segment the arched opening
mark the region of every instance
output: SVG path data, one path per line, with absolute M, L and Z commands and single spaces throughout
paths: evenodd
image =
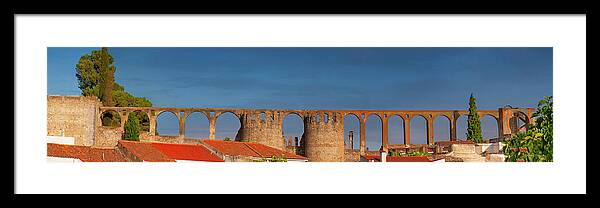
M 498 123 L 495 117 L 494 117 L 490 115 L 485 115 L 481 118 L 481 125 L 483 141 L 484 140 L 494 139 L 498 137 Z
M 291 144 L 291 146 L 299 146 L 304 132 L 304 123 L 302 119 L 298 114 L 294 113 L 289 113 L 291 114 L 286 115 L 283 121 L 282 133 L 286 141 L 286 145 Z M 297 142 L 296 144 L 296 140 L 297 138 Z
M 261 112 L 259 116 L 260 121 L 264 121 L 262 122 L 266 121 L 266 116 L 265 112 Z
M 381 118 L 377 115 L 376 114 L 372 114 L 367 117 L 366 124 L 366 145 L 367 151 L 379 151 L 381 147 L 382 143 L 382 122 Z
M 220 140 L 235 141 L 236 137 L 237 134 L 241 126 L 240 119 L 234 114 L 230 112 L 224 112 L 216 118 L 215 127 L 215 139 Z
M 157 115 L 156 128 L 156 134 L 160 136 L 175 136 L 179 135 L 179 123 L 178 118 L 174 112 L 166 111 L 162 112 Z
M 466 141 L 467 135 L 468 120 L 468 116 L 466 115 L 460 115 L 456 121 L 457 140 L 464 141 Z
M 427 137 L 427 122 L 425 118 L 423 116 L 419 115 L 414 115 L 411 120 L 411 124 L 410 128 L 411 128 L 410 132 L 411 144 L 428 144 Z
M 101 118 L 102 126 L 115 127 L 120 127 L 121 123 L 121 119 L 119 113 L 116 113 L 118 112 L 111 110 L 109 110 L 102 113 Z
M 359 150 L 360 148 L 360 122 L 359 117 L 353 114 L 347 114 L 344 118 L 344 143 L 345 149 L 350 149 Z
M 526 131 L 527 127 L 526 124 L 529 123 L 528 118 L 526 114 L 521 112 L 517 112 L 516 116 L 515 114 L 517 125 L 517 132 L 522 132 Z
M 451 129 L 450 123 L 450 119 L 443 115 L 441 115 L 434 118 L 434 124 L 433 122 L 434 132 L 434 141 L 449 141 L 450 139 L 450 127 Z
M 131 117 L 135 117 L 137 118 L 140 129 L 140 132 L 149 132 L 150 128 L 150 121 L 147 113 L 142 111 L 137 110 L 139 111 L 134 111 L 130 113 L 129 112 L 129 116 L 128 120 L 132 119 L 131 118 Z
M 209 133 L 209 121 L 207 117 L 204 113 L 200 112 L 193 112 L 186 117 L 185 128 L 185 137 L 191 139 L 208 139 Z
M 391 115 L 393 116 L 389 118 L 388 123 L 388 143 L 391 144 L 404 144 L 404 122 L 403 118 L 397 115 Z
M 140 111 L 139 110 L 128 113 L 128 118 L 125 123 L 123 135 L 122 135 L 124 140 L 128 140 L 139 141 L 143 137 L 148 135 L 149 129 L 149 118 L 146 112 Z

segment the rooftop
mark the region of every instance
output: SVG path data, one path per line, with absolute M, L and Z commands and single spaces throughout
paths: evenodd
M 175 162 L 175 160 L 169 157 L 158 149 L 153 146 L 152 143 L 144 142 L 139 142 L 123 140 L 119 140 L 117 146 L 124 149 L 140 160 L 150 162 Z
M 203 143 L 212 147 L 221 153 L 225 155 L 236 156 L 257 157 L 262 158 L 269 158 L 275 156 L 279 157 L 283 156 L 288 159 L 300 159 L 307 160 L 308 158 L 298 155 L 281 150 L 261 144 L 252 142 L 225 141 L 219 140 L 202 140 Z
M 179 144 L 157 143 L 152 143 L 152 146 L 156 148 L 169 157 L 176 160 L 190 160 L 199 161 L 220 162 L 225 162 L 221 158 L 211 152 L 202 145 L 192 144 Z
M 97 148 L 85 146 L 71 145 L 48 143 L 47 146 L 47 156 L 66 158 L 73 158 L 78 159 L 84 162 L 125 162 L 130 161 L 129 159 L 115 149 L 113 148 L 108 149 L 106 148 Z

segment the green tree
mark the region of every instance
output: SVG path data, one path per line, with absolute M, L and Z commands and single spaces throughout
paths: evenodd
M 476 99 L 474 98 L 472 92 L 471 95 L 469 99 L 469 110 L 468 119 L 467 136 L 467 140 L 479 143 L 483 142 L 482 134 L 481 129 L 481 123 L 479 115 L 477 114 Z
M 128 120 L 125 125 L 124 128 L 125 131 L 123 137 L 124 140 L 137 141 L 139 141 L 139 135 L 140 125 L 136 115 L 135 116 L 132 112 L 131 114 L 129 114 Z
M 112 93 L 114 80 L 114 75 L 116 68 L 113 63 L 113 57 L 108 53 L 108 48 L 104 47 L 100 50 L 95 50 L 90 54 L 86 54 L 81 57 L 78 64 L 76 66 L 76 76 L 78 80 L 79 86 L 84 96 L 88 96 L 92 95 L 96 96 L 100 99 L 104 106 L 114 106 Z
M 114 65 L 114 59 L 105 46 L 99 50 L 94 50 L 89 54 L 85 54 L 81 56 L 79 61 L 76 65 L 76 76 L 78 81 L 78 85 L 84 96 L 95 96 L 99 98 L 104 106 L 129 107 L 151 107 L 152 103 L 148 99 L 141 97 L 136 97 L 125 91 L 124 87 L 115 82 L 114 75 L 116 68 Z M 112 112 L 103 115 L 102 119 L 103 125 L 116 126 L 120 126 L 120 118 Z M 133 114 L 139 122 L 141 130 L 145 131 L 149 131 L 149 118 L 145 113 L 135 112 Z
M 225 136 L 224 141 L 231 141 L 231 138 L 227 137 L 226 138 Z
M 504 141 L 505 145 L 503 151 L 506 157 L 505 161 L 512 162 L 518 161 L 533 162 L 553 162 L 553 103 L 552 96 L 549 97 L 545 96 L 543 100 L 539 101 L 537 110 L 533 114 L 534 120 L 535 120 L 534 124 L 530 124 L 526 132 L 520 132 L 516 134 L 509 139 Z

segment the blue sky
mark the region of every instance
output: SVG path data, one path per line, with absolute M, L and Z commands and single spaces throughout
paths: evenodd
M 545 96 L 552 95 L 552 48 L 376 48 L 110 48 L 117 70 L 114 79 L 134 95 L 148 98 L 157 107 L 277 108 L 292 109 L 396 109 L 400 110 L 457 109 L 467 109 L 469 93 L 474 93 L 479 109 L 496 109 L 508 104 L 517 107 L 536 107 L 537 102 Z M 48 95 L 80 95 L 74 68 L 80 56 L 97 48 L 48 48 Z M 233 115 L 226 115 L 217 120 L 217 138 L 234 137 L 240 124 Z M 186 135 L 199 138 L 206 138 L 208 134 L 208 120 L 198 115 L 193 115 L 187 123 Z M 367 146 L 371 149 L 379 149 L 381 135 L 381 127 L 378 118 L 372 116 L 367 122 Z M 161 114 L 158 120 L 158 131 L 163 134 L 177 135 L 177 123 L 173 115 Z M 302 132 L 302 123 L 298 117 L 290 116 L 284 120 L 284 131 L 287 136 L 300 136 Z M 411 141 L 415 143 L 425 143 L 425 120 L 412 122 Z M 390 138 L 392 143 L 402 143 L 402 121 L 394 118 L 390 123 Z M 448 120 L 435 119 L 435 140 L 448 140 Z M 483 137 L 496 137 L 497 127 L 493 118 L 482 118 Z M 358 139 L 358 120 L 346 116 L 346 136 L 348 130 L 354 130 L 355 138 Z M 458 125 L 458 138 L 465 138 L 466 118 L 460 117 Z

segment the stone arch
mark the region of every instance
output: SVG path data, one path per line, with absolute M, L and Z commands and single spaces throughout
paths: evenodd
M 140 132 L 149 132 L 150 130 L 150 116 L 148 111 L 144 110 L 135 110 L 128 113 L 128 116 L 137 116 L 140 128 Z M 129 119 L 130 118 L 126 119 L 129 120 Z
M 304 118 L 300 113 L 296 112 L 287 112 L 289 113 L 285 113 L 282 119 L 282 135 L 286 140 L 290 140 L 291 138 L 291 143 L 296 146 L 296 136 L 298 139 L 298 143 L 297 145 L 299 146 L 303 139 L 304 131 L 305 127 Z M 296 118 L 298 119 L 293 119 Z
M 404 119 L 401 115 L 395 114 L 391 114 L 389 118 L 388 119 L 388 130 L 389 128 L 388 135 L 388 143 L 391 144 L 404 144 L 404 127 L 405 123 Z
M 468 125 L 468 115 L 466 114 L 459 114 L 455 121 L 456 123 L 456 133 L 457 131 L 456 139 L 458 140 L 462 140 L 462 141 L 466 140 L 467 131 Z
M 429 114 L 425 115 L 419 114 L 412 114 L 410 120 L 410 132 L 411 144 L 426 144 L 428 143 L 427 132 L 427 125 Z
M 437 114 L 439 115 L 435 115 L 432 119 L 433 125 L 432 125 L 434 129 L 433 132 L 434 138 L 434 142 L 439 141 L 450 141 L 451 137 L 452 119 L 452 117 L 448 115 L 444 114 Z
M 283 117 L 281 118 L 286 118 L 288 115 L 293 114 L 297 115 L 299 117 L 304 121 L 305 117 L 304 114 L 296 111 L 288 111 L 290 112 L 286 112 L 282 114 Z
M 374 112 L 370 112 L 363 115 L 365 115 L 365 121 L 372 115 L 376 115 L 382 122 L 384 118 L 383 119 L 382 115 L 379 114 L 381 113 Z
M 188 117 L 192 114 L 197 113 L 203 114 L 207 119 L 210 117 L 210 113 L 206 111 L 196 110 L 192 111 L 191 111 L 185 114 L 184 119 L 187 122 Z M 158 117 L 158 114 L 157 115 Z
M 324 112 L 322 113 L 323 117 L 323 123 L 329 123 L 330 117 L 328 112 Z
M 189 138 L 196 139 L 205 139 L 209 137 L 209 113 L 205 111 L 193 111 L 185 115 L 185 136 Z
M 357 114 L 353 113 L 347 113 L 343 116 L 344 124 L 344 139 L 345 149 L 349 149 L 358 150 L 360 149 L 360 126 L 361 120 L 359 116 Z M 350 131 L 352 131 L 352 137 L 350 140 L 349 135 L 350 135 Z
M 480 121 L 482 133 L 483 140 L 498 138 L 499 132 L 500 131 L 499 126 L 499 120 L 494 116 L 490 114 L 484 114 L 481 118 L 480 116 Z
M 365 120 L 366 130 L 365 134 L 366 136 L 366 146 L 368 149 L 368 151 L 379 151 L 383 142 L 382 143 L 383 120 L 379 114 L 373 113 L 369 113 Z
M 218 113 L 215 118 L 215 139 L 224 140 L 228 137 L 231 141 L 235 141 L 238 134 L 241 128 L 241 121 L 235 113 L 227 111 Z
M 179 122 L 180 114 L 172 111 L 163 110 L 165 111 L 159 111 L 156 116 L 156 135 L 160 135 L 162 136 L 166 135 L 171 136 L 175 136 L 179 134 L 180 125 Z M 167 114 L 171 114 L 176 118 L 166 120 L 162 119 L 162 122 L 161 119 L 166 117 L 163 115 L 169 115 Z M 163 117 L 160 116 L 162 115 Z
M 99 117 L 100 115 L 101 126 L 112 127 L 120 127 L 123 118 L 122 118 L 120 113 L 115 110 L 109 109 L 108 110 L 104 110 L 100 113 Z
M 512 118 L 510 119 L 514 119 L 516 123 L 516 129 L 513 129 L 512 132 L 521 132 L 527 130 L 528 125 L 530 122 L 529 118 L 525 112 L 519 111 L 515 111 Z
M 497 115 L 490 113 L 484 113 L 479 117 L 489 116 L 497 120 L 499 120 L 499 117 Z
M 224 114 L 225 114 L 229 113 L 234 115 L 235 117 L 236 115 L 236 118 L 240 119 L 240 115 L 237 113 L 233 111 L 227 110 L 225 111 L 221 111 L 215 114 L 215 119 L 218 119 L 218 117 Z

